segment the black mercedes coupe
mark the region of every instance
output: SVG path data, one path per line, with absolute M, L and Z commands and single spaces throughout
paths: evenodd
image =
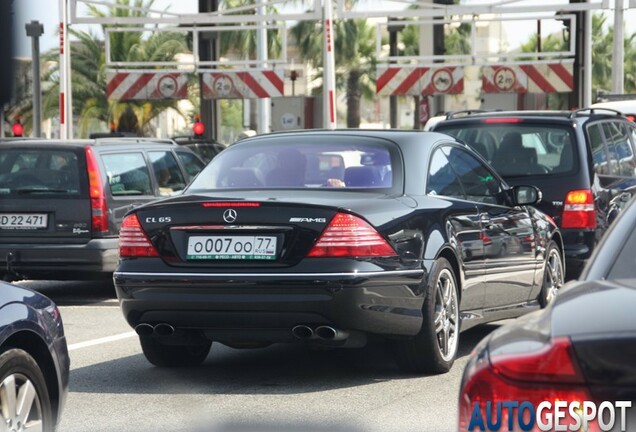
M 430 132 L 348 130 L 344 131 L 305 131 L 269 134 L 243 140 L 221 153 L 200 173 L 182 195 L 139 207 L 127 214 L 120 233 L 120 262 L 114 276 L 117 293 L 126 321 L 138 332 L 145 357 L 156 366 L 191 366 L 205 361 L 213 340 L 234 347 L 257 347 L 276 342 L 297 342 L 334 347 L 360 347 L 371 337 L 388 339 L 399 365 L 406 371 L 436 373 L 448 372 L 456 356 L 460 331 L 484 322 L 518 316 L 550 302 L 564 282 L 563 241 L 552 219 L 530 206 L 540 200 L 541 193 L 533 186 L 508 186 L 477 153 L 449 136 Z

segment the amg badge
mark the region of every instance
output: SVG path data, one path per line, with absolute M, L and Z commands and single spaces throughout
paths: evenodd
M 307 223 L 326 223 L 326 218 L 311 218 L 297 217 L 294 217 L 290 218 L 289 222 L 302 223 L 302 222 Z

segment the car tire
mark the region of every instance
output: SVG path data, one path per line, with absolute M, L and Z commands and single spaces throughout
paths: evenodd
M 546 258 L 544 270 L 544 274 L 542 288 L 538 298 L 541 307 L 544 308 L 553 301 L 557 294 L 564 284 L 564 279 L 565 275 L 562 256 L 559 248 L 555 242 L 551 241 L 546 250 Z
M 25 351 L 17 348 L 9 348 L 0 354 L 0 404 L 3 408 L 0 415 L 0 422 L 4 422 L 9 430 L 21 430 L 32 427 L 45 431 L 51 431 L 54 427 L 51 404 L 44 375 L 34 358 Z M 17 412 L 19 408 L 16 403 L 19 398 L 26 395 L 32 395 L 32 402 L 25 407 L 26 412 Z M 40 429 L 36 426 L 40 424 Z
M 140 336 L 140 342 L 143 353 L 147 360 L 154 365 L 160 367 L 191 367 L 200 365 L 207 357 L 211 348 L 212 342 L 206 342 L 194 344 L 175 345 L 162 343 L 159 338 L 151 336 Z
M 427 373 L 436 374 L 448 372 L 453 364 L 457 353 L 459 341 L 459 303 L 457 278 L 449 262 L 444 258 L 439 258 L 435 262 L 428 281 L 423 307 L 423 320 L 421 329 L 415 337 L 396 341 L 395 351 L 397 363 L 403 371 L 414 373 Z

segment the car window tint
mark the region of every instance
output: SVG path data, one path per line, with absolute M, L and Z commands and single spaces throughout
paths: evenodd
M 176 152 L 186 171 L 188 176 L 188 181 L 190 181 L 206 166 L 203 162 L 194 155 L 190 153 L 182 151 L 178 151 Z
M 457 175 L 451 166 L 448 160 L 441 149 L 437 149 L 433 154 L 430 161 L 429 168 L 426 192 L 428 194 L 446 196 L 463 199 L 466 199 Z
M 464 142 L 487 160 L 502 177 L 518 177 L 532 175 L 569 173 L 577 169 L 574 148 L 575 139 L 572 132 L 568 128 L 559 125 L 526 123 L 485 124 L 481 123 L 456 125 L 446 125 L 442 122 L 434 130 L 456 137 Z
M 113 196 L 144 195 L 154 195 L 151 186 L 150 177 L 145 159 L 142 153 L 118 153 L 103 155 L 102 159 L 106 169 L 109 186 Z
M 609 174 L 608 158 L 607 157 L 603 133 L 601 129 L 601 124 L 597 123 L 589 126 L 587 129 L 592 155 L 594 170 L 598 175 L 605 175 Z
M 397 153 L 397 149 L 391 150 L 389 145 L 379 140 L 364 140 L 357 137 L 341 137 L 337 140 L 321 138 L 316 138 L 317 142 L 312 142 L 310 138 L 298 143 L 294 139 L 278 137 L 274 140 L 260 141 L 257 145 L 246 143 L 229 147 L 215 157 L 199 176 L 192 183 L 191 189 L 232 189 L 247 188 L 251 189 L 302 188 L 336 188 L 340 190 L 372 190 L 392 188 L 396 184 L 393 153 Z
M 180 192 L 185 188 L 186 183 L 176 160 L 172 152 L 168 151 L 150 151 L 148 153 L 159 190 L 159 196 L 170 196 Z
M 493 204 L 506 205 L 505 198 L 500 184 L 494 176 L 492 172 L 476 158 L 466 151 L 456 147 L 447 147 L 444 150 L 452 167 L 457 174 L 460 182 L 469 200 Z
M 604 122 L 602 125 L 607 145 L 607 150 L 609 166 L 609 173 L 614 176 L 633 177 L 636 164 L 627 128 L 622 122 Z
M 0 149 L 0 195 L 27 193 L 31 195 L 53 194 L 76 195 L 80 194 L 79 158 L 73 150 L 55 149 L 34 149 L 12 148 L 10 149 Z

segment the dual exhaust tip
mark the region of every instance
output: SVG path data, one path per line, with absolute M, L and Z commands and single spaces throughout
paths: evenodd
M 330 326 L 317 326 L 315 329 L 307 325 L 297 325 L 292 328 L 292 333 L 297 339 L 306 340 L 318 339 L 328 341 L 341 341 L 347 339 L 349 335 L 346 331 L 337 329 Z
M 149 336 L 153 335 L 162 336 L 170 336 L 175 333 L 175 329 L 172 325 L 165 323 L 161 323 L 153 325 L 148 323 L 140 323 L 133 328 L 139 336 Z

